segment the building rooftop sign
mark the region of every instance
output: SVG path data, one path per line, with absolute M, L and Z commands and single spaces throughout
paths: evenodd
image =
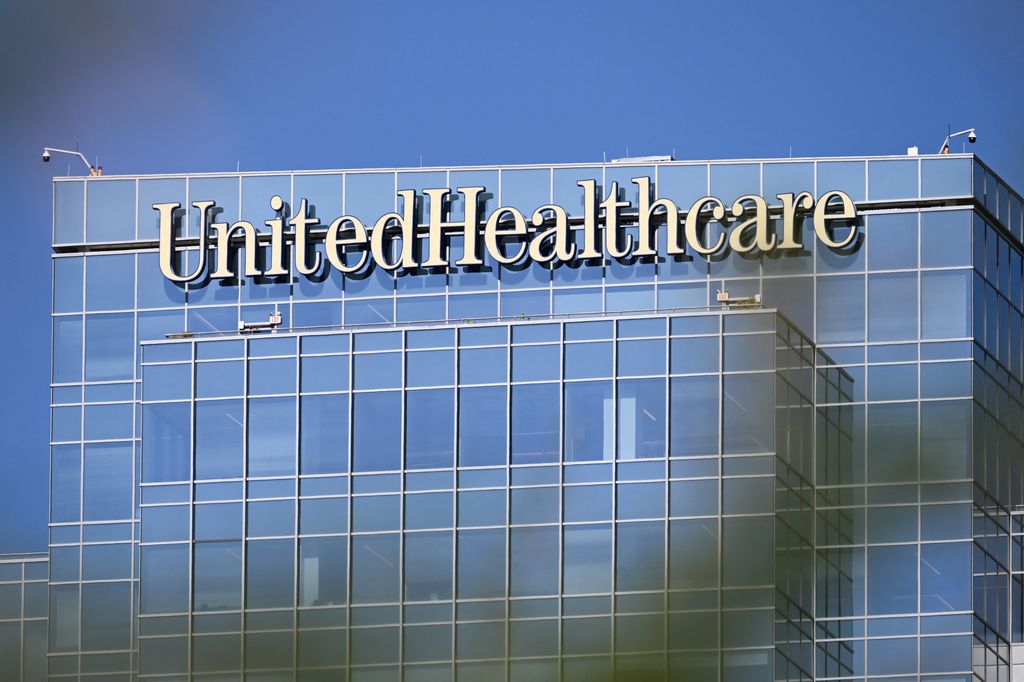
M 612 181 L 606 197 L 601 201 L 596 179 L 580 180 L 577 184 L 583 192 L 583 216 L 570 216 L 564 207 L 552 203 L 539 206 L 529 216 L 516 207 L 503 206 L 481 216 L 480 199 L 487 189 L 483 186 L 461 187 L 454 190 L 466 207 L 464 219 L 449 223 L 443 210 L 453 195 L 451 188 L 423 189 L 430 206 L 425 226 L 417 226 L 417 191 L 409 189 L 396 192 L 403 201 L 403 211 L 383 214 L 371 227 L 353 215 L 342 215 L 326 226 L 310 214 L 308 201 L 302 198 L 294 215 L 286 219 L 286 204 L 280 196 L 271 197 L 270 208 L 276 216 L 264 222 L 269 228 L 269 256 L 262 265 L 257 257 L 261 238 L 252 222 L 210 222 L 216 208 L 213 200 L 191 202 L 200 215 L 197 261 L 190 271 L 180 271 L 177 245 L 184 210 L 178 202 L 152 204 L 159 215 L 159 263 L 165 277 L 180 284 L 208 276 L 212 279 L 290 275 L 286 242 L 294 243 L 296 271 L 306 277 L 319 273 L 324 266 L 323 255 L 312 244 L 323 240 L 328 264 L 345 274 L 364 271 L 370 262 L 386 271 L 448 268 L 445 234 L 465 235 L 464 253 L 453 265 L 470 268 L 485 266 L 484 253 L 496 264 L 573 262 L 609 257 L 613 259 L 718 255 L 730 252 L 770 252 L 802 249 L 800 223 L 809 218 L 817 240 L 833 250 L 849 247 L 857 237 L 855 204 L 846 192 L 825 191 L 817 200 L 808 192 L 778 194 L 771 208 L 766 197 L 752 194 L 741 196 L 730 205 L 713 196 L 704 196 L 682 211 L 670 198 L 652 198 L 650 177 L 632 178 L 639 192 L 638 206 L 620 198 L 619 184 Z M 240 243 L 246 247 L 243 273 L 232 270 L 231 246 Z M 666 228 L 665 252 L 660 254 L 656 230 Z M 417 238 L 425 233 L 426 248 L 416 249 Z M 581 240 L 576 240 L 573 230 L 582 231 Z

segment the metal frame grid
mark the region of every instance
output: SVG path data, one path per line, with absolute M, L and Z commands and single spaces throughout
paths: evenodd
M 660 273 L 656 274 L 652 281 L 639 285 L 610 283 L 606 275 L 599 282 L 595 282 L 593 286 L 600 289 L 602 302 L 606 301 L 608 292 L 615 290 L 627 290 L 631 286 L 639 288 L 650 286 L 654 287 L 656 296 L 660 299 L 663 287 L 680 282 L 689 282 L 703 287 L 705 297 L 710 292 L 711 280 L 721 281 L 728 286 L 738 286 L 753 285 L 756 291 L 764 292 L 764 283 L 784 277 L 804 277 L 808 283 L 821 281 L 823 278 L 847 276 L 852 273 L 864 278 L 865 334 L 871 313 L 869 302 L 869 279 L 875 272 L 868 263 L 854 273 L 842 272 L 827 273 L 818 271 L 818 256 L 811 255 L 813 265 L 810 272 L 803 275 L 792 275 L 781 272 L 775 275 L 765 272 L 763 266 L 758 266 L 753 274 L 735 272 L 730 276 L 711 275 L 707 269 L 704 274 L 694 279 L 679 279 L 669 276 L 665 277 Z M 974 185 L 974 195 L 979 203 L 974 205 L 974 209 L 992 223 L 990 233 L 1009 246 L 1008 252 L 1020 256 L 1020 247 L 1019 241 L 1021 232 L 1018 226 L 1021 213 L 1014 200 L 1019 198 L 1013 191 L 1008 191 L 998 178 L 979 162 L 975 160 L 973 165 L 975 178 Z M 841 358 L 841 364 L 855 371 L 860 367 L 863 374 L 856 383 L 865 386 L 865 392 L 858 395 L 856 407 L 862 410 L 867 410 L 869 404 L 874 404 L 878 401 L 867 399 L 867 391 L 871 391 L 868 380 L 868 367 L 880 367 L 893 363 L 898 364 L 902 361 L 884 360 L 878 361 L 879 354 L 893 345 L 889 342 L 856 342 L 843 344 L 832 344 L 827 347 L 827 351 Z M 941 343 L 927 345 L 939 353 L 925 358 L 925 339 L 920 338 L 920 320 L 917 339 L 907 339 L 908 343 L 917 344 L 920 348 L 911 362 L 918 365 L 918 396 L 922 396 L 921 385 L 925 366 L 954 362 L 974 362 L 973 353 L 970 352 L 970 342 L 978 333 L 977 329 L 963 337 L 943 339 Z M 918 506 L 922 511 L 929 505 L 949 504 L 961 500 L 969 500 L 971 496 L 959 485 L 971 479 L 960 482 L 952 481 L 942 483 L 947 491 L 939 497 L 924 497 L 932 494 L 922 487 L 912 504 Z M 51 546 L 82 546 L 81 526 L 76 523 L 51 523 Z M 402 291 L 397 291 L 390 295 L 392 310 L 397 312 L 397 302 L 399 298 L 412 298 L 439 295 L 445 296 L 445 310 L 448 311 L 451 300 L 450 296 L 458 291 L 454 280 L 446 285 L 444 293 L 438 294 L 412 294 Z M 505 289 L 499 281 L 493 293 L 500 299 L 507 291 L 544 291 L 548 292 L 548 300 L 553 306 L 556 291 L 579 287 L 575 286 L 565 287 L 557 282 L 549 281 L 547 285 L 534 289 L 523 288 Z M 138 316 L 147 313 L 176 313 L 180 310 L 182 327 L 188 318 L 187 306 L 170 305 L 165 307 L 142 310 L 138 307 L 138 294 L 135 292 L 136 305 L 132 310 L 104 311 L 130 313 Z M 84 368 L 88 352 L 85 342 L 85 323 L 88 315 L 80 312 L 54 313 L 54 323 L 63 318 L 81 320 L 81 357 Z M 86 386 L 78 381 L 65 384 L 53 383 L 55 408 L 68 403 L 62 395 L 77 390 L 82 391 Z M 1006 381 L 1000 382 L 1009 387 L 1011 397 L 1017 395 L 1019 385 L 1016 372 L 1006 373 L 1002 370 L 989 370 L 998 378 L 1006 377 Z M 870 162 L 877 159 L 867 159 L 860 157 L 848 159 L 828 159 L 806 160 L 816 165 L 820 162 L 837 161 L 863 162 L 865 177 L 865 192 L 869 190 L 869 182 L 868 171 Z M 932 400 L 969 399 L 973 396 L 969 394 L 959 395 L 953 396 L 945 396 L 941 398 L 907 398 L 906 401 L 916 403 L 920 414 L 921 403 Z M 73 676 L 77 674 L 78 666 L 77 662 L 71 667 L 63 667 L 51 657 L 51 665 L 55 674 L 63 670 L 65 674 Z M 815 313 L 826 302 L 818 300 L 817 286 L 812 286 L 811 311 L 812 318 L 818 317 Z M 595 164 L 589 164 L 585 166 L 568 165 L 564 166 L 527 166 L 521 168 L 534 168 L 551 169 L 552 193 L 554 180 L 554 168 L 566 168 L 570 169 L 578 167 L 594 168 Z M 907 270 L 885 271 L 879 274 L 917 273 L 928 272 L 929 268 L 922 268 L 919 259 L 918 266 Z M 86 268 L 82 267 L 82 310 L 86 310 L 86 272 Z M 929 157 L 918 158 L 918 195 L 921 191 L 920 186 L 921 163 L 932 161 Z M 234 307 L 238 310 L 245 310 L 240 306 L 243 302 L 237 298 L 235 302 L 214 306 L 228 308 Z M 920 317 L 921 285 L 921 274 L 917 275 L 918 300 L 918 314 Z M 865 514 L 869 505 L 866 495 L 862 494 L 861 511 L 856 513 Z M 1011 300 L 1011 310 L 1018 307 L 1018 297 L 1014 294 L 1010 299 L 1006 299 L 1006 294 L 1001 294 L 1004 300 Z M 281 306 L 297 306 L 305 304 L 296 298 L 293 303 L 290 299 Z M 126 253 L 144 253 L 145 250 L 133 249 L 131 244 L 124 244 L 127 248 Z M 851 548 L 853 552 L 865 551 L 871 542 Z M 416 322 L 397 322 L 392 324 L 397 328 L 403 328 Z M 56 259 L 71 257 L 80 258 L 80 256 L 69 253 L 55 255 Z M 82 428 L 85 428 L 85 411 L 81 397 L 76 404 L 83 405 Z M 340 299 L 333 299 L 340 305 L 350 298 L 346 293 Z M 84 460 L 80 460 L 82 469 L 79 476 L 79 484 L 81 485 L 85 465 Z M 609 168 L 622 168 L 614 166 L 597 164 L 603 173 Z M 863 629 L 865 620 L 861 619 L 850 619 L 849 623 L 862 623 L 859 627 Z M 859 352 L 861 360 L 850 360 L 851 352 Z M 710 191 L 712 166 L 708 164 L 707 171 Z M 980 389 L 976 380 L 972 393 L 976 397 Z M 156 177 L 210 177 L 217 174 L 202 176 L 153 176 Z M 926 620 L 921 616 L 919 607 L 917 621 L 920 625 Z M 686 164 L 657 164 L 655 172 L 661 167 Z M 763 187 L 764 166 L 760 167 L 759 173 Z M 977 281 L 973 286 L 975 293 L 974 301 L 978 300 L 977 294 L 978 286 Z M 89 386 L 102 385 L 109 382 L 88 382 Z M 894 157 L 885 161 L 906 160 L 906 157 Z M 127 381 L 135 382 L 141 380 L 137 374 Z M 118 522 L 108 522 L 112 530 L 118 527 Z M 91 259 L 105 257 L 99 253 L 86 258 Z M 965 157 L 956 155 L 944 158 L 974 158 L 969 155 Z M 83 203 L 88 201 L 88 192 L 83 192 Z M 125 523 L 138 523 L 137 515 L 135 520 L 125 519 Z M 734 165 L 747 162 L 735 161 L 722 165 Z M 494 168 L 500 174 L 509 167 Z M 137 582 L 137 569 L 132 567 L 132 572 Z M 870 485 L 862 488 L 866 492 L 874 489 Z M 278 174 L 241 174 L 245 176 L 256 175 L 279 175 Z M 239 203 L 241 206 L 241 183 L 239 183 Z M 366 300 L 364 297 L 350 297 L 355 300 Z M 133 434 L 133 440 L 138 443 L 138 434 Z M 136 178 L 136 184 L 145 180 L 144 178 Z M 483 168 L 469 168 L 468 170 L 488 170 Z M 867 432 L 866 422 L 860 428 Z M 986 360 L 986 367 L 991 366 L 991 360 Z M 975 267 L 978 268 L 978 259 L 975 255 Z M 802 161 L 794 158 L 793 163 L 799 163 Z M 956 632 L 969 632 L 959 628 Z M 138 367 L 138 361 L 136 357 L 134 366 Z M 1002 644 L 993 648 L 1001 650 Z M 447 171 L 460 170 L 450 167 Z M 68 181 L 62 178 L 58 184 Z M 142 265 L 136 265 L 136 271 L 140 269 Z M 54 440 L 54 446 L 62 443 Z M 80 504 L 84 504 L 80 492 Z M 57 197 L 55 193 L 55 216 Z M 294 173 L 291 184 L 294 188 Z M 83 204 L 83 219 L 86 212 Z M 866 600 L 863 609 L 867 612 Z M 243 287 L 239 287 L 239 298 Z M 407 169 L 411 171 L 419 171 L 420 169 Z M 136 206 L 139 200 L 136 192 Z M 998 311 L 989 315 L 999 315 Z M 974 304 L 975 314 L 978 306 Z M 433 169 L 421 169 L 427 172 Z M 987 191 L 991 185 L 993 191 Z M 971 266 L 964 266 L 960 269 L 965 269 Z M 999 326 L 1002 322 L 998 322 L 995 326 Z M 70 537 L 70 532 L 76 537 Z M 868 640 L 860 639 L 862 643 Z M 93 523 L 85 526 L 97 525 Z M 54 658 L 63 658 L 61 655 Z M 981 300 L 987 300 L 984 296 Z M 133 611 L 137 608 L 133 605 Z M 866 637 L 862 633 L 861 638 Z M 322 301 L 326 299 L 316 299 Z M 126 538 L 131 536 L 131 532 Z M 136 541 L 138 537 L 135 533 Z

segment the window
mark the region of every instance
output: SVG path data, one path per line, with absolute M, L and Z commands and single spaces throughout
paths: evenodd
M 346 589 L 347 539 L 343 537 L 321 537 L 300 539 L 299 574 L 299 606 L 319 606 L 344 604 L 346 600 Z
M 301 474 L 345 473 L 348 469 L 348 405 L 349 399 L 347 395 L 315 395 L 302 397 L 300 409 L 301 421 L 300 440 Z
M 354 398 L 353 437 L 354 458 L 353 465 L 355 471 L 377 471 L 398 470 L 401 466 L 401 429 L 396 427 L 401 422 L 402 404 L 402 394 L 398 392 L 382 392 L 376 393 L 357 394 Z
M 589 381 L 565 384 L 565 414 L 564 457 L 566 461 L 611 460 L 613 450 L 613 422 L 612 383 L 608 381 Z
M 395 602 L 399 600 L 400 537 L 398 534 L 364 535 L 352 537 L 352 602 L 356 604 Z
M 410 533 L 405 536 L 405 582 L 404 599 L 410 601 L 429 601 L 450 600 L 452 596 L 452 534 L 448 532 L 431 532 L 427 533 Z
M 193 610 L 200 611 L 235 610 L 241 607 L 241 557 L 242 547 L 241 542 L 214 542 L 212 543 L 195 543 L 194 551 Z
M 143 447 L 142 480 L 146 482 L 184 481 L 189 479 L 190 461 L 190 407 L 188 403 L 157 403 L 143 406 Z
M 243 457 L 243 405 L 241 400 L 219 400 L 215 401 L 198 401 L 195 405 L 195 479 L 215 479 L 240 477 L 242 473 Z
M 569 526 L 564 528 L 564 566 L 563 571 L 564 593 L 569 594 L 602 593 L 611 591 L 612 530 L 610 524 L 597 524 L 595 525 Z
M 133 486 L 133 447 L 131 443 L 117 444 L 94 444 L 85 446 L 84 456 L 85 458 L 83 496 L 83 513 L 85 521 L 128 519 L 132 518 Z
M 459 417 L 459 466 L 469 466 L 503 465 L 507 462 L 506 451 L 507 425 L 507 389 L 503 386 L 496 387 L 460 388 Z
M 246 608 L 275 608 L 292 606 L 294 601 L 294 539 L 275 539 L 275 540 L 248 541 L 247 551 Z
M 666 456 L 666 431 L 665 398 L 666 388 L 664 379 L 619 380 L 618 391 L 618 433 L 619 459 L 631 459 Z
M 249 404 L 248 427 L 248 476 L 258 476 L 291 475 L 295 473 L 295 457 L 296 443 L 295 439 L 296 417 L 295 397 L 273 398 L 250 399 Z
M 410 391 L 406 394 L 406 467 L 410 469 L 452 467 L 454 458 L 454 429 L 455 425 L 454 408 L 454 391 L 450 389 L 431 389 L 433 390 Z
M 558 552 L 559 546 L 558 527 L 520 527 L 511 529 L 510 595 L 514 597 L 558 594 Z
M 689 456 L 715 454 L 719 451 L 719 378 L 715 376 L 700 376 L 702 377 L 675 378 L 670 381 L 671 401 L 671 456 Z
M 551 462 L 559 461 L 559 386 L 555 384 L 533 384 L 512 386 L 512 451 L 511 455 L 513 464 Z

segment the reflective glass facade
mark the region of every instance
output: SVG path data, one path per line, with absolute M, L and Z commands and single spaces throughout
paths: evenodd
M 29 682 L 46 679 L 47 653 L 47 554 L 17 554 L 13 555 L 0 555 L 0 667 L 5 679 L 14 682 Z
M 49 673 L 53 679 L 286 679 L 290 680 L 777 679 L 1008 679 L 1011 644 L 1022 640 L 1022 320 L 1022 199 L 972 156 L 952 156 L 329 172 L 55 180 L 54 211 Z M 216 200 L 220 219 L 263 226 L 273 194 L 293 205 L 305 197 L 325 223 L 346 212 L 372 224 L 383 213 L 404 208 L 396 190 L 482 185 L 481 211 L 555 203 L 580 215 L 579 180 L 617 181 L 634 207 L 638 175 L 683 207 L 709 193 L 729 202 L 742 195 L 842 189 L 857 202 L 859 238 L 837 252 L 809 239 L 799 253 L 591 261 L 574 266 L 450 268 L 389 274 L 259 277 L 172 284 L 157 266 L 157 202 Z M 276 310 L 284 320 L 273 333 L 238 335 L 238 322 L 263 322 Z M 760 295 L 762 309 L 724 309 L 715 302 L 719 289 L 735 298 Z M 466 251 L 461 236 L 452 235 L 446 257 L 453 264 Z M 184 219 L 184 235 L 196 237 L 200 218 L 191 210 Z M 456 200 L 442 209 L 453 222 L 466 213 Z M 429 200 L 415 214 L 425 223 Z

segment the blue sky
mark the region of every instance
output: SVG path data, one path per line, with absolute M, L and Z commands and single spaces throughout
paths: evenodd
M 46 549 L 51 175 L 67 173 L 69 159 L 40 163 L 42 146 L 78 147 L 112 174 L 327 168 L 425 165 L 593 161 L 618 156 L 671 153 L 682 159 L 903 153 L 909 144 L 934 152 L 949 126 L 978 129 L 977 153 L 1018 190 L 1024 190 L 1024 43 L 1020 39 L 1024 8 L 1021 2 L 667 2 L 299 2 L 61 2 L 21 0 L 0 7 L 0 196 L 8 213 L 4 246 L 7 291 L 0 356 L 7 360 L 0 405 L 0 553 Z

